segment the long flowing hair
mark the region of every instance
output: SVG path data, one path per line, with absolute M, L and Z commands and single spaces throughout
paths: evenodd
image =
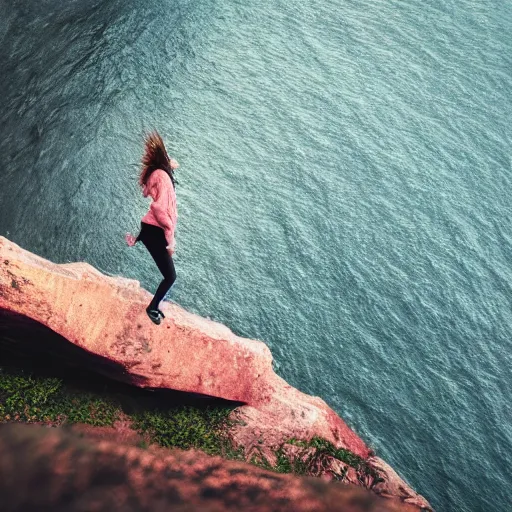
M 144 153 L 142 159 L 142 165 L 139 178 L 139 184 L 143 189 L 152 172 L 158 169 L 164 170 L 170 177 L 174 187 L 178 183 L 174 176 L 174 172 L 170 164 L 170 160 L 163 141 L 159 133 L 155 130 L 145 135 L 144 140 Z

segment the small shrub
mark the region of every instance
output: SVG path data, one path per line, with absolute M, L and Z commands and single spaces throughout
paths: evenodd
M 317 469 L 322 467 L 322 461 L 328 456 L 337 459 L 354 468 L 359 474 L 373 477 L 375 482 L 380 480 L 376 471 L 368 466 L 365 460 L 361 457 L 346 449 L 342 448 L 338 449 L 330 442 L 320 437 L 314 437 L 309 441 L 303 441 L 293 438 L 288 440 L 286 444 L 291 444 L 303 448 L 304 452 L 291 460 L 287 456 L 284 452 L 282 446 L 276 452 L 278 459 L 276 470 L 280 472 L 291 472 L 299 474 L 316 474 Z M 315 450 L 305 456 L 305 452 L 312 448 Z M 345 473 L 338 478 L 343 479 Z

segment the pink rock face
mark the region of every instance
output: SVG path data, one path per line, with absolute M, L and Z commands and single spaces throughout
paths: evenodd
M 248 458 L 257 449 L 272 460 L 272 449 L 291 438 L 306 440 L 319 436 L 333 443 L 336 448 L 345 448 L 365 459 L 370 455 L 368 447 L 321 398 L 308 396 L 289 385 L 272 370 L 272 354 L 263 342 L 239 337 L 225 326 L 190 313 L 174 303 L 162 303 L 166 319 L 159 326 L 152 324 L 144 310 L 152 295 L 140 287 L 139 281 L 103 275 L 87 263 L 55 264 L 24 250 L 4 237 L 0 237 L 0 322 L 10 314 L 20 315 L 47 327 L 64 338 L 70 344 L 115 366 L 117 371 L 107 364 L 98 364 L 97 371 L 117 379 L 144 387 L 163 388 L 202 394 L 244 403 L 232 412 L 237 424 L 232 433 L 234 443 L 244 447 Z M 400 480 L 407 497 L 419 500 L 424 508 L 430 509 L 428 503 Z
M 197 451 L 170 450 L 154 447 L 144 450 L 124 443 L 103 440 L 99 437 L 82 439 L 60 429 L 21 425 L 0 426 L 0 494 L 3 512 L 57 510 L 71 512 L 108 512 L 112 511 L 135 512 L 187 512 L 196 511 L 219 512 L 237 511 L 270 512 L 278 510 L 282 512 L 414 512 L 415 508 L 395 501 L 385 500 L 357 487 L 337 483 L 329 484 L 318 479 L 278 474 L 241 462 L 223 460 L 218 457 L 209 457 Z

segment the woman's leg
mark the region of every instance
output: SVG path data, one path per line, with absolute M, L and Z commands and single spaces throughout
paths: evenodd
M 171 256 L 166 248 L 166 242 L 164 233 L 162 229 L 156 226 L 147 225 L 143 225 L 139 238 L 144 244 L 153 258 L 164 278 L 161 282 L 148 308 L 149 309 L 157 310 L 161 301 L 172 286 L 176 278 L 176 274 L 174 264 Z
M 163 299 L 174 283 L 176 278 L 176 274 L 174 264 L 171 256 L 164 247 L 165 252 L 160 251 L 156 257 L 154 256 L 155 261 L 164 278 L 161 282 L 149 306 L 150 309 L 158 309 L 160 303 Z

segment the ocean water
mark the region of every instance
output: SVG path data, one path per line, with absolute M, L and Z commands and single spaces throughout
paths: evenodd
M 440 511 L 512 511 L 512 407 L 512 181 L 512 2 L 501 0 L 313 0 L 233 1 L 151 0 L 0 0 L 0 235 L 57 262 L 84 260 L 106 272 L 138 279 L 151 291 L 157 286 L 159 275 L 144 247 L 126 248 L 123 233 L 135 231 L 148 205 L 136 185 L 144 130 L 158 128 L 181 165 L 177 173 L 179 214 L 175 261 L 178 277 L 170 297 L 188 309 L 228 325 L 236 334 L 265 340 L 274 354 L 276 371 L 297 388 L 325 399 L 369 445 Z

